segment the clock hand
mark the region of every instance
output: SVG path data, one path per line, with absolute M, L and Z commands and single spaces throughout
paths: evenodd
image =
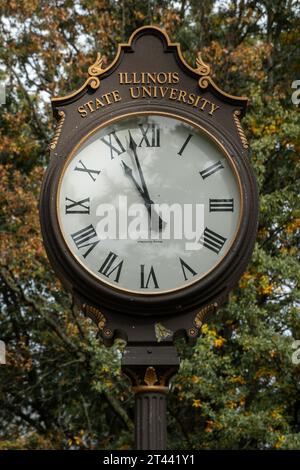
M 129 131 L 129 138 L 130 138 L 129 142 L 128 147 L 132 152 L 134 156 L 135 161 L 140 177 L 144 193 L 147 199 L 147 201 L 145 201 L 147 209 L 149 213 L 150 219 L 153 211 L 151 213 L 151 204 L 154 204 L 150 197 L 145 181 L 138 157 L 136 147 L 137 149 L 137 145 L 136 143 L 132 137 L 130 130 Z M 161 231 L 164 227 L 166 223 L 162 220 L 160 216 L 159 215 L 158 224 L 159 231 Z M 150 203 L 150 211 L 148 207 L 148 206 Z M 155 213 L 157 216 L 156 212 Z
M 145 193 L 137 182 L 133 175 L 133 172 L 131 168 L 122 160 L 123 169 L 124 169 L 126 176 L 128 176 L 133 182 L 138 191 L 142 197 L 144 201 L 149 216 L 151 221 L 151 217 L 153 210 L 151 210 L 151 206 L 155 203 L 149 198 L 149 193 L 147 196 Z M 158 227 L 160 232 L 165 225 L 165 222 L 162 220 L 160 216 L 159 215 L 158 223 Z M 157 215 L 156 211 L 155 214 Z
M 150 198 L 148 190 L 145 182 L 144 177 L 140 164 L 137 153 L 136 149 L 137 147 L 137 145 L 132 137 L 130 130 L 129 132 L 128 130 L 130 139 L 129 142 L 129 147 L 132 151 L 133 152 L 136 164 L 139 174 L 141 180 L 142 186 L 143 189 L 145 194 L 148 198 L 150 201 Z
M 146 197 L 144 192 L 140 186 L 137 182 L 133 175 L 133 172 L 131 168 L 127 165 L 125 163 L 123 160 L 121 160 L 126 176 L 128 176 L 134 183 L 138 191 L 143 198 L 143 199 L 148 201 L 148 199 Z
M 150 197 L 148 190 L 140 164 L 138 157 L 136 147 L 137 149 L 137 145 L 136 143 L 132 137 L 130 130 L 129 131 L 129 138 L 130 138 L 129 142 L 128 147 L 132 152 L 134 156 L 135 161 L 140 177 L 145 196 L 148 200 L 148 202 L 146 202 L 146 206 L 148 210 L 150 218 L 151 219 L 151 209 L 150 207 L 150 212 L 147 206 L 149 203 L 153 205 L 153 202 Z M 164 227 L 166 223 L 162 220 L 160 216 L 159 215 L 158 224 L 159 231 L 161 231 Z

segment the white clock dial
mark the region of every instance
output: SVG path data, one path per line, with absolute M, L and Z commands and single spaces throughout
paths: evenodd
M 61 231 L 67 246 L 75 259 L 88 271 L 100 281 L 121 289 L 144 294 L 157 294 L 182 288 L 203 278 L 217 266 L 228 252 L 237 234 L 241 213 L 241 192 L 238 177 L 230 158 L 213 139 L 202 130 L 174 117 L 150 114 L 123 118 L 93 132 L 69 156 L 60 180 L 57 204 L 58 217 Z

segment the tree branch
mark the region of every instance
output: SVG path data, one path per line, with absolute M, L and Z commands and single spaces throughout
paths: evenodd
M 6 268 L 2 267 L 0 272 L 4 281 L 9 288 L 19 296 L 19 298 L 23 300 L 27 306 L 32 308 L 39 313 L 48 325 L 55 331 L 59 338 L 63 341 L 67 348 L 73 352 L 80 352 L 79 348 L 74 345 L 67 337 L 63 332 L 56 322 L 45 313 L 42 308 L 34 299 L 27 295 L 22 287 L 15 279 L 11 279 L 6 272 L 9 272 L 10 276 L 13 277 L 13 274 Z

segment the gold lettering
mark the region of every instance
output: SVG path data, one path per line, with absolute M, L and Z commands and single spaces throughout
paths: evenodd
M 168 87 L 159 87 L 160 93 L 162 98 L 164 98 L 166 95 L 169 89 Z
M 159 83 L 167 81 L 179 80 L 179 75 L 175 72 L 161 72 L 157 74 L 155 73 L 141 72 L 140 75 L 136 72 L 132 73 L 130 77 L 124 72 L 124 76 L 120 77 L 120 82 L 131 80 L 131 83 L 135 83 L 139 78 L 141 83 L 146 82 L 148 85 L 133 86 L 129 87 L 129 91 L 131 99 L 141 99 L 156 98 L 159 96 L 162 98 L 173 100 L 192 106 L 211 115 L 212 116 L 216 110 L 220 108 L 220 107 L 200 95 L 193 93 L 189 93 L 185 90 L 167 86 L 157 86 L 152 84 L 156 81 Z M 102 96 L 103 100 L 105 98 L 108 104 L 111 104 L 110 97 L 116 102 L 121 100 L 121 98 L 119 90 L 115 90 Z M 79 109 L 82 116 L 86 115 L 85 107 L 80 107 Z
M 121 101 L 122 98 L 121 98 L 119 90 L 114 90 L 113 89 L 112 94 L 114 101 L 115 102 Z
M 209 102 L 209 101 L 204 98 L 200 99 L 203 101 L 203 105 L 199 108 L 204 111 L 205 109 L 206 104 L 211 102 Z
M 124 74 L 125 79 L 124 82 L 125 84 L 129 84 L 133 82 L 130 80 L 129 79 L 128 74 L 126 71 Z
M 107 104 L 112 104 L 112 101 L 110 101 L 111 95 L 111 93 L 109 92 L 103 95 L 102 96 L 103 100 L 104 98 Z
M 147 94 L 148 97 L 152 97 L 152 93 L 151 92 L 152 88 L 149 86 L 150 87 L 142 86 L 142 90 L 143 96 L 144 98 Z
M 87 115 L 87 112 L 85 108 L 84 109 L 84 105 L 80 106 L 77 108 L 77 109 L 81 116 L 84 117 Z
M 177 98 L 177 92 L 178 90 L 174 88 L 170 88 L 170 92 L 169 99 L 176 100 Z
M 137 73 L 135 72 L 133 72 L 132 77 L 133 75 L 133 79 L 132 83 L 134 84 L 138 84 L 142 81 L 140 80 L 138 80 L 137 77 Z
M 187 93 L 187 92 L 183 90 L 179 90 L 179 95 L 177 101 L 181 101 L 182 100 L 185 104 L 186 102 L 186 98 L 185 100 Z
M 153 81 L 151 82 L 155 84 L 156 82 L 156 74 L 148 73 L 147 72 L 147 83 L 149 83 L 149 81 Z M 146 82 L 142 82 L 145 83 L 146 83 Z
M 129 87 L 130 94 L 131 98 L 135 99 L 139 98 L 140 94 L 140 89 L 139 87 L 135 87 L 135 89 L 136 89 L 138 93 L 135 96 L 134 93 L 134 87 Z
M 93 101 L 90 101 L 84 104 L 87 106 L 88 106 L 89 110 L 92 112 L 96 111 L 95 110 L 92 105 L 93 103 Z
M 174 84 L 179 82 L 179 76 L 177 72 L 172 72 L 171 76 L 172 78 L 170 82 L 168 83 L 174 83 Z
M 103 107 L 105 106 L 99 98 L 97 98 L 95 99 L 96 109 L 99 109 L 99 107 Z
M 209 113 L 210 115 L 214 115 L 213 114 L 218 108 L 220 108 L 220 106 L 213 104 L 215 103 L 210 103 L 211 105 L 211 109 Z
M 196 97 L 194 93 L 190 93 L 188 96 L 188 104 L 190 105 L 194 104 L 195 100 Z
M 168 78 L 167 79 L 167 74 L 163 72 L 159 72 L 161 73 L 158 73 L 157 77 L 157 81 L 159 84 L 163 84 L 167 82 Z
M 169 84 L 174 83 L 174 84 L 179 82 L 179 74 L 176 72 L 158 72 L 160 73 L 152 72 L 123 72 L 119 73 L 118 72 L 119 82 L 121 85 L 136 84 L 134 85 L 141 84 L 164 84 L 168 83 Z
M 199 101 L 201 97 L 202 96 L 197 95 L 196 100 L 193 105 L 193 107 L 197 107 Z
M 121 101 L 121 96 L 119 90 L 114 90 L 110 92 L 108 92 L 99 97 L 95 97 L 94 99 L 87 102 L 77 108 L 79 114 L 83 117 L 87 116 L 89 112 L 94 112 L 99 109 L 116 102 Z M 120 76 L 121 81 L 125 78 Z

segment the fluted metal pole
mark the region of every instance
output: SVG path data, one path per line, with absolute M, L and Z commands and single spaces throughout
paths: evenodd
M 141 450 L 166 450 L 167 441 L 166 404 L 167 395 L 166 397 L 167 387 L 162 387 L 161 391 L 155 391 L 149 392 L 143 391 L 135 393 L 135 439 L 136 449 Z
M 169 344 L 148 344 L 142 346 L 138 345 L 127 345 L 122 358 L 122 370 L 131 380 L 135 397 L 135 449 L 140 450 L 166 450 L 167 444 L 167 430 L 166 405 L 169 381 L 173 375 L 177 373 L 179 366 L 179 356 L 174 346 Z

